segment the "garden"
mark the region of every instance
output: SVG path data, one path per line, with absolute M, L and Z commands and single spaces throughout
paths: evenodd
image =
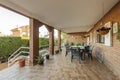
M 0 37 L 0 62 L 6 62 L 8 58 L 12 53 L 13 55 L 13 51 L 14 53 L 18 48 L 23 47 L 21 46 L 28 47 L 29 45 L 29 40 L 23 39 L 20 38 L 22 37 Z M 41 38 L 40 37 L 39 42 L 40 47 L 38 48 L 42 49 L 48 47 L 49 47 L 49 39 L 47 38 Z

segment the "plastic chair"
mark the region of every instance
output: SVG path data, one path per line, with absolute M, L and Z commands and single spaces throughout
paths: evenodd
M 85 47 L 84 53 L 88 55 L 88 59 L 89 57 L 92 61 L 93 57 L 92 59 L 92 53 L 94 46 L 93 45 L 89 45 Z
M 81 63 L 81 53 L 79 48 L 70 48 L 71 54 L 71 63 L 72 61 L 74 56 L 80 57 L 79 58 L 79 63 Z
M 68 55 L 69 51 L 70 53 L 70 48 L 67 44 L 67 46 L 65 46 L 66 50 L 66 52 L 65 56 Z

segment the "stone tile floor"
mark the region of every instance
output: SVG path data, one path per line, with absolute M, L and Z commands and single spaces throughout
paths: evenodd
M 0 80 L 119 80 L 106 66 L 100 63 L 94 58 L 92 61 L 87 58 L 86 59 L 86 60 L 81 63 L 83 64 L 79 64 L 79 61 L 77 59 L 73 59 L 73 62 L 71 62 L 70 58 L 70 54 L 65 57 L 65 53 L 64 52 L 66 51 L 63 51 L 63 52 L 50 57 L 50 60 L 46 60 L 44 65 L 42 66 L 38 65 L 34 66 L 28 66 L 26 65 L 25 67 L 21 68 L 16 64 L 4 70 L 0 71 Z

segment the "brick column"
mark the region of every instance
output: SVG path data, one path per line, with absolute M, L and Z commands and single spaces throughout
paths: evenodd
M 50 54 L 54 55 L 54 28 L 50 26 L 45 25 L 47 26 L 46 27 L 49 32 L 49 48 Z
M 35 57 L 38 56 L 39 50 L 39 26 L 42 26 L 42 22 L 41 24 L 38 20 L 31 18 L 30 21 L 30 65 L 32 65 L 32 66 L 36 64 Z
M 58 49 L 61 50 L 61 32 L 62 31 L 58 30 Z

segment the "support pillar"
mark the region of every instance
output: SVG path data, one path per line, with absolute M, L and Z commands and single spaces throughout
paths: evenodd
M 51 55 L 54 55 L 54 28 L 50 26 L 46 26 L 47 30 L 48 28 L 49 34 L 49 50 Z
M 58 30 L 58 49 L 61 50 L 61 32 L 62 31 Z
M 30 65 L 32 65 L 32 66 L 36 64 L 35 58 L 36 58 L 37 55 L 38 57 L 39 51 L 39 27 L 43 25 L 42 23 L 35 19 L 31 18 L 30 21 Z

